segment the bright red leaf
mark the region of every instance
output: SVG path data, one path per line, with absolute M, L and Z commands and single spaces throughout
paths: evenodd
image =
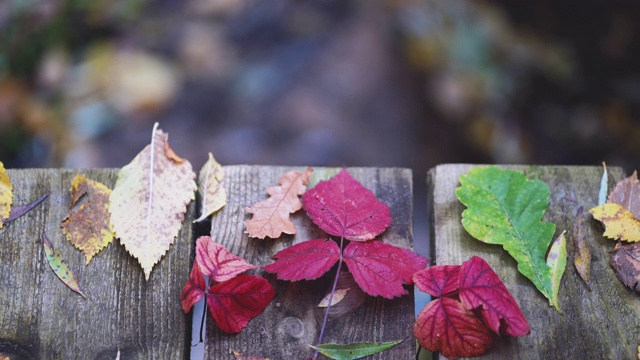
M 199 265 L 201 270 L 204 275 L 209 277 L 216 282 L 223 282 L 229 280 L 246 271 L 258 267 L 247 263 L 244 259 L 230 253 L 228 250 L 221 245 L 216 243 L 208 236 L 202 236 L 197 239 L 196 250 L 196 260 Z
M 511 336 L 523 336 L 529 334 L 530 328 L 526 319 L 519 306 L 500 279 L 485 260 L 477 255 L 462 264 L 460 274 L 460 290 L 459 295 L 460 299 L 468 308 L 473 309 L 480 307 L 483 320 L 488 327 L 496 333 L 500 335 L 501 319 L 504 324 L 503 329 L 504 333 Z
M 391 222 L 390 212 L 387 205 L 377 200 L 374 194 L 353 178 L 345 168 L 329 181 L 321 181 L 312 189 L 306 192 L 302 198 L 305 210 L 316 225 L 329 234 L 336 236 L 342 236 L 346 239 L 356 241 L 365 241 L 370 240 L 385 231 Z
M 227 333 L 239 333 L 248 323 L 253 318 L 261 313 L 275 296 L 275 291 L 271 285 L 263 278 L 250 275 L 240 275 L 230 280 L 217 284 L 210 288 L 209 294 L 207 296 L 207 302 L 210 312 L 220 329 Z
M 443 266 L 433 266 L 416 272 L 413 276 L 413 281 L 420 290 L 436 297 L 442 296 L 458 290 L 460 285 L 459 273 L 461 266 L 459 265 L 445 265 Z
M 400 248 L 379 241 L 351 242 L 344 250 L 343 254 L 345 262 L 358 285 L 368 294 L 374 296 L 380 296 L 391 299 L 391 298 L 409 293 L 403 288 L 403 284 L 412 284 L 413 274 L 427 265 L 427 260 L 409 250 Z
M 194 262 L 189 279 L 185 285 L 182 291 L 181 296 L 181 302 L 182 308 L 185 313 L 188 313 L 195 303 L 197 302 L 204 296 L 206 288 L 206 284 L 203 275 L 197 263 L 198 262 Z
M 448 298 L 442 298 L 431 302 L 421 311 L 414 326 L 414 334 L 421 346 L 431 351 L 438 351 L 443 355 L 450 358 L 479 356 L 485 353 L 491 345 L 492 341 L 489 331 L 485 325 L 458 301 Z
M 278 279 L 294 281 L 315 279 L 321 276 L 325 273 L 339 260 L 340 254 L 340 248 L 334 241 L 326 239 L 317 239 L 303 242 L 289 247 L 277 253 L 273 256 L 277 261 L 263 268 L 268 272 L 277 273 Z

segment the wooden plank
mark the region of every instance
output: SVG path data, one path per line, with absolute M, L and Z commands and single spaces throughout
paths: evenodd
M 14 203 L 25 204 L 44 194 L 51 194 L 47 200 L 31 212 L 0 230 L 0 352 L 14 359 L 115 359 L 119 345 L 122 359 L 182 359 L 188 355 L 190 339 L 187 333 L 186 318 L 180 307 L 180 292 L 188 278 L 192 253 L 191 238 L 192 205 L 188 210 L 188 215 L 183 228 L 176 241 L 152 273 L 149 282 L 145 281 L 143 272 L 136 259 L 129 255 L 117 240 L 93 258 L 90 264 L 85 267 L 85 256 L 66 240 L 60 228 L 60 222 L 67 214 L 70 201 L 69 189 L 74 176 L 81 173 L 112 188 L 115 184 L 117 169 L 72 170 L 44 169 L 8 170 L 14 189 Z M 67 288 L 56 276 L 47 264 L 40 239 L 44 231 L 76 274 L 88 299 L 84 299 Z
M 640 323 L 640 297 L 620 283 L 609 264 L 610 252 L 616 243 L 602 237 L 602 228 L 594 219 L 588 220 L 587 239 L 593 255 L 592 266 L 591 291 L 589 291 L 573 266 L 573 247 L 570 236 L 578 207 L 583 206 L 586 211 L 597 204 L 602 168 L 598 167 L 554 166 L 499 166 L 522 171 L 528 178 L 539 179 L 548 184 L 551 190 L 550 206 L 543 220 L 557 224 L 556 234 L 568 229 L 568 260 L 559 295 L 559 303 L 563 313 L 558 313 L 536 289 L 534 285 L 517 271 L 515 262 L 500 246 L 486 244 L 472 238 L 461 225 L 461 214 L 465 207 L 455 198 L 455 189 L 459 184 L 458 177 L 472 169 L 474 165 L 441 165 L 431 170 L 428 175 L 429 194 L 433 194 L 431 201 L 431 237 L 436 264 L 459 264 L 474 255 L 480 255 L 493 267 L 522 308 L 531 326 L 531 334 L 521 338 L 504 337 L 495 341 L 492 350 L 482 359 L 633 359 L 637 357 Z M 610 188 L 624 177 L 624 171 L 619 168 L 609 168 Z
M 277 359 L 302 359 L 313 355 L 308 345 L 316 343 L 325 309 L 315 307 L 329 289 L 335 270 L 318 280 L 294 282 L 276 281 L 275 277 L 260 270 L 253 273 L 266 277 L 276 289 L 276 297 L 263 313 L 252 320 L 247 328 L 239 335 L 228 335 L 220 332 L 211 319 L 207 321 L 205 359 L 233 359 L 232 350 L 247 355 L 256 355 Z M 302 210 L 291 216 L 299 232 L 294 236 L 284 236 L 278 240 L 249 239 L 244 232 L 244 220 L 251 217 L 245 213 L 245 207 L 266 198 L 266 188 L 277 184 L 279 177 L 287 171 L 294 169 L 300 171 L 304 168 L 252 166 L 226 166 L 224 185 L 228 194 L 228 204 L 212 218 L 212 237 L 235 254 L 245 258 L 252 264 L 263 266 L 272 262 L 271 257 L 277 252 L 293 244 L 326 236 L 311 221 Z M 415 357 L 415 342 L 412 335 L 414 316 L 414 302 L 412 289 L 410 294 L 393 300 L 369 297 L 356 311 L 329 319 L 323 342 L 346 343 L 366 341 L 385 341 L 405 339 L 403 343 L 391 350 L 370 359 L 410 359 Z M 383 241 L 410 249 L 412 242 L 412 179 L 410 170 L 393 168 L 376 169 L 370 168 L 349 168 L 350 173 L 366 187 L 372 190 L 378 198 L 390 207 L 393 221 L 391 227 L 380 237 Z M 309 187 L 314 186 L 319 180 L 330 178 L 340 170 L 336 168 L 315 168 Z

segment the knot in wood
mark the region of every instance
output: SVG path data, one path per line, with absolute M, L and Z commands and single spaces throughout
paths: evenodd
M 303 322 L 299 319 L 295 317 L 285 317 L 279 325 L 279 330 L 285 334 L 295 338 L 302 338 L 305 334 L 305 327 Z

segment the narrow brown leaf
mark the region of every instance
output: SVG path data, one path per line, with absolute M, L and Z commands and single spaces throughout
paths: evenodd
M 30 203 L 23 205 L 14 205 L 11 210 L 11 213 L 9 217 L 5 222 L 5 224 L 9 222 L 13 221 L 19 218 L 27 213 L 38 205 L 47 198 L 49 194 L 45 194 L 38 199 Z
M 586 234 L 587 224 L 587 216 L 583 212 L 583 207 L 581 206 L 578 210 L 574 221 L 572 238 L 574 247 L 574 265 L 578 273 L 586 284 L 589 290 L 591 290 L 589 283 L 590 279 L 591 265 L 591 259 L 592 255 L 588 243 Z

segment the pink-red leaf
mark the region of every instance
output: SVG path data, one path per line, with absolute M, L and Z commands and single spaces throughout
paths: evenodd
M 228 281 L 214 285 L 210 290 L 207 296 L 207 302 L 211 314 L 220 329 L 227 333 L 239 333 L 242 329 L 248 325 L 249 320 L 260 314 L 266 307 L 275 295 L 275 291 L 271 285 L 263 278 L 249 275 L 240 275 Z
M 344 260 L 358 285 L 368 294 L 374 296 L 380 296 L 390 299 L 394 297 L 409 293 L 403 288 L 403 284 L 412 284 L 412 278 L 414 273 L 424 268 L 427 263 L 426 259 L 406 249 L 399 248 L 379 241 L 372 241 L 368 242 L 351 242 L 344 250 L 343 254 Z
M 229 280 L 246 271 L 258 267 L 248 263 L 243 259 L 230 253 L 226 248 L 221 245 L 216 243 L 208 236 L 202 236 L 197 239 L 196 250 L 196 261 L 200 267 L 202 273 L 217 282 L 223 282 Z
M 338 246 L 334 241 L 325 239 L 317 239 L 303 242 L 289 247 L 277 253 L 273 256 L 277 261 L 263 268 L 268 272 L 277 273 L 278 279 L 294 281 L 315 279 L 321 276 L 325 273 L 339 260 L 340 254 L 340 250 Z
M 438 351 L 443 355 L 449 358 L 478 356 L 485 353 L 492 343 L 492 339 L 486 326 L 469 310 L 461 303 L 448 297 L 432 301 L 421 311 L 414 326 L 414 334 L 421 346 L 433 352 Z
M 182 291 L 181 296 L 181 305 L 184 312 L 188 313 L 195 303 L 199 301 L 204 296 L 206 288 L 206 284 L 203 275 L 197 262 L 194 262 L 189 279 L 185 285 Z
M 460 272 L 460 289 L 459 296 L 461 301 L 471 310 L 480 307 L 483 320 L 488 327 L 496 333 L 500 335 L 501 325 L 501 319 L 504 324 L 502 329 L 504 334 L 512 336 L 524 336 L 530 332 L 530 327 L 519 306 L 500 279 L 485 260 L 477 255 L 462 264 Z
M 327 181 L 321 181 L 312 189 L 306 192 L 303 198 L 304 208 L 314 223 L 330 235 L 342 236 L 346 239 L 356 241 L 365 241 L 370 240 L 385 231 L 391 222 L 390 212 L 387 205 L 377 200 L 375 195 L 352 177 L 344 168 L 334 177 Z
M 460 281 L 459 274 L 461 266 L 459 265 L 445 265 L 441 266 L 433 266 L 429 268 L 420 270 L 413 275 L 413 280 L 416 286 L 422 291 L 436 297 L 442 296 L 458 290 L 460 285 Z

